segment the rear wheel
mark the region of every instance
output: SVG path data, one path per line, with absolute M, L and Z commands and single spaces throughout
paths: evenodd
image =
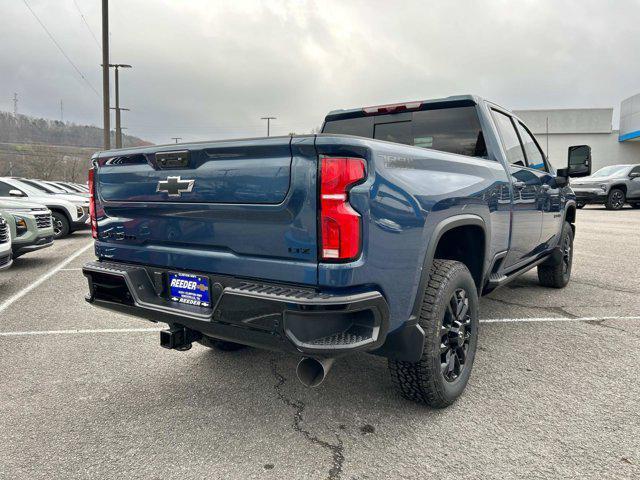
M 613 210 L 617 210 L 622 209 L 625 203 L 626 198 L 625 197 L 625 193 L 621 189 L 615 188 L 610 191 L 605 205 L 607 209 Z
M 212 337 L 204 336 L 197 342 L 202 345 L 209 348 L 222 351 L 235 351 L 240 350 L 246 348 L 246 346 L 241 344 L 220 340 Z
M 419 322 L 425 333 L 425 341 L 421 358 L 417 363 L 393 360 L 388 361 L 392 381 L 403 397 L 436 408 L 442 408 L 452 404 L 463 392 L 470 376 L 477 345 L 479 321 L 478 316 L 478 297 L 475 283 L 466 265 L 456 261 L 435 259 L 431 268 L 429 280 L 423 297 Z
M 59 239 L 67 236 L 70 232 L 70 224 L 66 216 L 62 213 L 55 211 L 50 215 L 52 215 L 54 234 L 54 239 Z
M 573 230 L 569 222 L 564 222 L 563 228 L 560 241 L 560 246 L 562 254 L 561 260 L 557 263 L 551 265 L 541 264 L 537 268 L 539 282 L 542 286 L 556 288 L 563 288 L 569 283 L 572 267 L 573 245 Z

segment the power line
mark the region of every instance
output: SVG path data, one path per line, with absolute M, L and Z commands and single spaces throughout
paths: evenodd
M 101 48 L 100 44 L 96 36 L 87 21 L 76 0 L 73 0 L 73 2 L 80 15 L 82 20 L 87 28 L 94 41 L 98 48 L 99 49 Z
M 29 5 L 26 0 L 23 0 L 23 2 L 44 30 L 55 45 L 60 51 L 65 58 L 74 69 L 84 81 L 94 92 L 100 98 L 100 94 L 82 73 L 79 69 L 73 62 L 66 53 L 47 28 L 34 11 Z

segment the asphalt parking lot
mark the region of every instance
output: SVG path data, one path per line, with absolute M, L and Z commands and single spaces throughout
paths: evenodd
M 321 479 L 438 478 L 640 478 L 640 210 L 607 211 L 597 206 L 579 210 L 572 281 L 564 291 L 540 288 L 534 271 L 482 300 L 480 348 L 468 390 L 454 406 L 437 412 L 406 401 L 394 393 L 384 359 L 364 354 L 339 360 L 319 389 L 307 390 L 295 379 L 296 357 L 250 349 L 229 353 L 215 352 L 196 344 L 188 353 L 160 349 L 154 324 L 92 309 L 83 300 L 87 287 L 79 267 L 93 256 L 89 234 L 79 232 L 47 249 L 16 260 L 14 267 L 0 276 L 0 478 L 288 478 Z

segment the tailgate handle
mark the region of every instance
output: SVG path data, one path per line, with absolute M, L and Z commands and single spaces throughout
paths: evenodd
M 183 150 L 181 151 L 161 152 L 157 152 L 155 155 L 156 163 L 160 169 L 184 168 L 189 165 L 189 159 L 190 155 L 188 150 Z

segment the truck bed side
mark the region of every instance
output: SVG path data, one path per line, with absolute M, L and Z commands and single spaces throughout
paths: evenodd
M 320 263 L 318 270 L 319 286 L 323 288 L 358 287 L 364 288 L 374 286 L 383 293 L 389 304 L 391 331 L 401 326 L 411 315 L 427 252 L 436 238 L 437 225 L 460 216 L 475 216 L 484 226 L 486 239 L 485 270 L 495 254 L 508 248 L 510 221 L 510 190 L 508 177 L 501 163 L 486 159 L 469 157 L 394 143 L 349 136 L 326 134 L 317 136 L 316 147 L 319 155 L 342 156 L 360 156 L 366 158 L 371 172 L 367 182 L 353 188 L 350 192 L 350 204 L 363 216 L 363 255 L 358 261 L 347 264 Z

